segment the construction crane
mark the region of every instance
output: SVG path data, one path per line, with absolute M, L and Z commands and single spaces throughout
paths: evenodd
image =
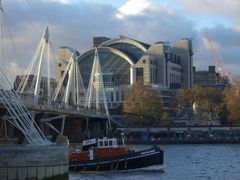
M 207 40 L 210 47 L 211 52 L 214 60 L 215 61 L 215 65 L 218 73 L 222 76 L 228 76 L 229 74 L 230 73 L 226 72 L 222 69 L 222 65 L 220 57 L 217 52 L 213 44 L 213 42 L 211 38 L 208 33 L 209 32 L 205 32 L 204 35 L 206 39 Z

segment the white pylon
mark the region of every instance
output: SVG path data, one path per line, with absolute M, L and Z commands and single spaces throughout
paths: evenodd
M 66 67 L 61 78 L 58 83 L 54 93 L 53 92 L 52 100 L 54 101 L 59 100 L 59 96 L 63 91 L 64 93 L 64 95 L 63 100 L 62 100 L 67 107 L 71 104 L 69 104 L 70 98 L 71 98 L 73 105 L 74 105 L 78 107 L 85 105 L 83 104 L 86 92 L 84 91 L 86 91 L 83 84 L 82 77 L 80 72 L 79 67 L 77 60 L 77 54 L 75 49 L 74 49 Z M 64 82 L 66 78 L 68 78 L 66 87 L 64 87 Z
M 93 64 L 87 92 L 85 103 L 85 107 L 89 109 L 93 109 L 92 108 L 95 103 L 95 109 L 97 112 L 104 111 L 105 111 L 106 114 L 108 119 L 108 128 L 111 128 L 111 121 L 108 106 L 106 97 L 106 93 L 104 85 L 100 62 L 97 48 L 95 48 L 95 51 Z M 95 96 L 95 99 L 92 97 Z
M 34 96 L 33 103 L 38 106 L 39 99 L 41 96 L 41 98 L 45 97 L 45 102 L 46 100 L 49 105 L 50 103 L 51 97 L 53 90 L 54 78 L 52 77 L 55 73 L 50 71 L 53 71 L 52 67 L 50 67 L 51 63 L 55 68 L 55 59 L 51 49 L 51 44 L 49 40 L 49 31 L 48 26 L 45 30 L 36 50 L 33 55 L 32 59 L 28 66 L 26 71 L 25 74 L 20 77 L 21 80 L 17 87 L 17 91 L 21 93 L 25 93 L 26 92 L 33 95 Z

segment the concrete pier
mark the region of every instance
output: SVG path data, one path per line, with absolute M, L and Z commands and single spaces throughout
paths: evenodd
M 17 180 L 34 179 L 39 179 L 49 178 L 55 176 L 64 176 L 68 171 L 68 147 L 66 146 L 53 145 L 45 146 L 33 146 L 27 145 L 29 146 L 19 145 L 0 145 L 0 180 L 14 180 L 19 179 Z

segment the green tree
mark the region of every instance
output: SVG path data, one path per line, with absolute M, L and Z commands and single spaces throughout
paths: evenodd
M 126 113 L 137 116 L 140 124 L 150 124 L 154 123 L 160 119 L 161 119 L 163 112 L 163 108 L 161 100 L 158 92 L 150 89 L 148 87 L 144 86 L 142 81 L 140 81 L 134 84 L 133 84 L 132 88 L 126 99 L 125 103 L 123 105 L 123 111 Z

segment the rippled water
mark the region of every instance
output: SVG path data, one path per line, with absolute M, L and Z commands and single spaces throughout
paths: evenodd
M 99 180 L 111 179 L 118 180 L 126 179 L 135 180 L 155 179 L 164 180 L 196 180 L 200 179 L 235 180 L 240 180 L 240 145 L 237 144 L 233 145 L 164 145 L 160 146 L 164 151 L 164 155 L 165 165 L 164 172 L 159 171 L 155 170 L 142 170 L 119 172 L 90 173 L 70 174 L 70 180 L 76 180 L 81 179 L 92 180 L 90 179 Z M 135 149 L 141 149 L 148 148 L 148 146 L 134 146 Z

